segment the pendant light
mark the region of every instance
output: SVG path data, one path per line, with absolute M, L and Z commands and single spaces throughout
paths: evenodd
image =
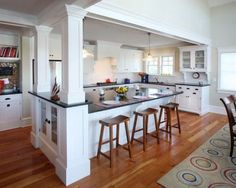
M 148 36 L 148 54 L 146 58 L 144 59 L 147 61 L 152 61 L 153 59 L 153 58 L 150 52 L 150 40 L 151 34 L 149 31 Z

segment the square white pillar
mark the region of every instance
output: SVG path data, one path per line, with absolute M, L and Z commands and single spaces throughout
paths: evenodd
M 65 10 L 66 8 L 66 16 L 62 19 L 61 23 L 62 35 L 62 90 L 60 94 L 61 98 L 61 101 L 67 104 L 79 103 L 85 101 L 85 94 L 83 88 L 83 53 L 82 55 L 83 47 L 83 19 L 87 12 L 83 9 L 79 7 L 71 5 L 66 5 Z
M 51 27 L 41 25 L 35 27 L 34 35 L 35 37 L 35 51 L 34 74 L 35 72 L 34 78 L 35 82 L 33 86 L 33 90 L 36 92 L 49 92 L 50 90 L 50 75 L 49 56 L 49 35 L 52 29 Z

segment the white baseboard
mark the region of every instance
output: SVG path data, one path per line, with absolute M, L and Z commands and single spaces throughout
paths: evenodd
M 224 107 L 218 106 L 209 105 L 209 112 L 220 114 L 226 115 L 226 111 L 225 111 Z
M 22 118 L 21 123 L 21 127 L 25 127 L 33 125 L 32 124 L 32 118 L 30 117 L 25 117 L 27 118 Z

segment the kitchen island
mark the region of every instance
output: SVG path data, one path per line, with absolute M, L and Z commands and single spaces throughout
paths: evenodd
M 90 92 L 86 93 L 86 98 L 89 102 L 88 107 L 88 127 L 89 145 L 88 150 L 89 158 L 96 156 L 98 144 L 100 129 L 99 120 L 110 118 L 114 117 L 118 115 L 125 115 L 130 117 L 129 128 L 130 134 L 133 127 L 134 116 L 133 118 L 133 112 L 143 110 L 148 107 L 159 108 L 159 105 L 167 103 L 171 100 L 177 95 L 182 94 L 182 92 L 175 92 L 167 90 L 162 90 L 150 88 L 141 88 L 137 90 L 135 87 L 131 87 L 128 92 L 117 101 L 114 100 L 117 94 L 113 88 L 108 88 L 104 90 L 104 95 L 100 95 L 101 91 L 97 90 Z M 123 126 L 121 126 L 120 135 L 120 143 L 122 144 L 126 143 L 125 131 Z M 153 117 L 150 117 L 149 122 L 149 133 L 155 130 Z M 105 129 L 104 139 L 108 139 L 108 130 Z M 109 149 L 108 144 L 103 146 L 103 151 L 108 151 Z M 142 120 L 141 117 L 138 121 L 138 127 L 142 126 Z M 136 136 L 141 137 L 143 133 L 139 132 Z M 114 129 L 114 134 L 116 133 Z

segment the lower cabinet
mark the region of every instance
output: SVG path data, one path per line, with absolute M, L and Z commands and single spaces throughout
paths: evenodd
M 22 94 L 14 94 L 10 95 L 4 95 L 0 96 L 0 131 L 19 127 L 21 125 L 22 107 Z
M 58 134 L 57 130 L 58 126 L 58 111 L 57 107 L 45 101 L 41 100 L 40 101 L 40 137 L 43 142 L 46 143 L 55 149 L 57 145 L 58 139 Z
M 208 112 L 209 110 L 209 86 L 201 87 L 195 86 L 177 85 L 176 86 L 176 91 L 181 91 L 184 93 L 177 96 L 177 101 L 179 104 L 179 109 L 185 111 L 196 113 L 200 115 L 202 115 Z

